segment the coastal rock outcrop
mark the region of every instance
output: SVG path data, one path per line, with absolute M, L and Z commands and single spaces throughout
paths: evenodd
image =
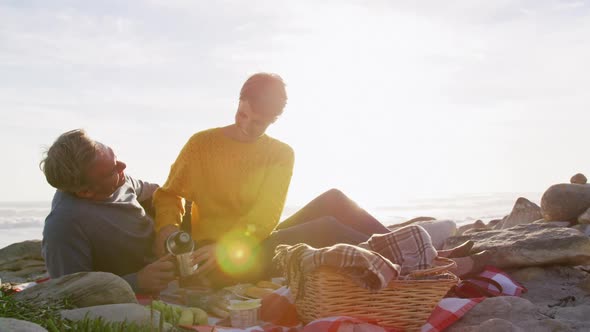
M 562 322 L 544 316 L 533 303 L 523 298 L 503 296 L 501 297 L 487 298 L 476 306 L 458 321 L 446 330 L 450 332 L 477 331 L 485 332 L 502 331 L 533 331 L 537 332 L 570 331 L 570 328 Z
M 450 237 L 445 243 L 445 249 L 454 247 L 468 240 L 473 240 L 475 244 L 471 252 L 487 250 L 493 253 L 491 264 L 501 268 L 539 266 L 556 264 L 571 265 L 582 265 L 590 263 L 590 238 L 575 229 L 564 227 L 556 227 L 548 223 L 535 223 L 518 225 L 507 229 L 483 231 L 466 235 Z
M 0 278 L 3 282 L 20 283 L 33 279 L 37 279 L 46 276 L 46 269 L 44 260 L 41 254 L 41 241 L 37 240 L 32 240 L 12 244 L 4 248 L 0 249 Z
M 40 305 L 47 304 L 51 304 L 55 300 L 61 300 L 67 298 L 70 303 L 76 307 L 87 307 L 107 304 L 124 303 L 137 303 L 137 299 L 129 284 L 123 279 L 113 274 L 104 272 L 81 272 L 68 275 L 39 284 L 13 295 L 16 300 L 31 300 Z
M 509 275 L 524 286 L 528 291 L 521 296 L 536 304 L 538 307 L 546 309 L 546 314 L 553 315 L 548 310 L 560 307 L 576 305 L 590 305 L 590 299 L 587 295 L 590 289 L 590 274 L 579 267 L 563 266 L 554 265 L 556 266 L 538 267 L 532 267 L 509 271 Z
M 37 324 L 30 322 L 16 319 L 12 318 L 8 318 L 0 317 L 0 331 L 5 332 L 11 331 L 26 332 L 47 332 L 47 330 Z
M 543 218 L 548 221 L 577 221 L 578 217 L 590 208 L 590 184 L 557 184 L 548 188 L 543 195 L 541 199 L 541 206 Z
M 520 196 L 516 201 L 510 214 L 503 220 L 501 228 L 504 229 L 512 227 L 521 224 L 527 224 L 532 222 L 543 218 L 541 212 L 541 208 L 536 204 Z

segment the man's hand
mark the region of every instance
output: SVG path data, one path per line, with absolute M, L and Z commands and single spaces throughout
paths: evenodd
M 172 255 L 167 255 L 160 258 L 156 261 L 146 266 L 137 273 L 137 280 L 139 291 L 152 294 L 157 294 L 168 286 L 168 283 L 175 279 L 175 266 Z
M 217 258 L 216 254 L 217 244 L 210 244 L 199 248 L 193 252 L 192 256 L 193 260 L 193 264 L 200 264 L 195 272 L 196 275 L 204 276 L 214 269 L 217 265 Z
M 179 228 L 175 225 L 167 225 L 163 227 L 162 227 L 157 234 L 156 237 L 154 245 L 154 253 L 158 256 L 156 257 L 161 257 L 165 255 L 166 253 L 165 246 L 165 242 L 170 235 L 175 232 L 179 231 Z

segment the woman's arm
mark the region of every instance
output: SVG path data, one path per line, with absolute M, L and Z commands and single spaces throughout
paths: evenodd
M 259 242 L 263 240 L 271 233 L 278 223 L 284 207 L 289 186 L 293 171 L 294 161 L 294 152 L 288 145 L 284 145 L 282 149 L 276 154 L 277 159 L 268 166 L 255 204 L 244 216 L 240 218 L 236 224 L 236 229 L 246 235 L 256 238 Z

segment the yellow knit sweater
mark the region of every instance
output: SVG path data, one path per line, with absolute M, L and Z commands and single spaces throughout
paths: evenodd
M 239 142 L 224 135 L 221 127 L 197 133 L 190 138 L 171 167 L 170 174 L 164 186 L 155 192 L 154 197 L 156 231 L 168 224 L 180 225 L 184 210 L 182 197 L 192 201 L 192 236 L 197 242 L 204 239 L 217 241 L 225 234 L 232 232 L 254 237 L 258 242 L 267 237 L 278 223 L 283 209 L 293 169 L 294 155 L 291 146 L 265 135 L 251 143 Z

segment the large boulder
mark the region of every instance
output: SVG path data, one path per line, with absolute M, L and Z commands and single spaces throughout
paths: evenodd
M 556 227 L 550 224 L 535 223 L 518 225 L 507 229 L 484 231 L 461 236 L 450 237 L 445 243 L 445 249 L 454 247 L 468 240 L 476 242 L 471 252 L 487 250 L 493 254 L 489 264 L 502 268 L 536 266 L 557 264 L 570 265 L 584 265 L 590 263 L 590 238 L 577 230 L 565 227 Z
M 0 250 L 0 266 L 4 265 L 3 264 L 17 260 L 30 259 L 43 260 L 41 252 L 41 240 L 31 240 L 12 244 L 1 249 Z
M 47 330 L 39 325 L 31 322 L 16 319 L 12 318 L 6 318 L 0 317 L 0 332 L 47 332 Z
M 479 331 L 483 332 L 526 331 L 544 332 L 565 331 L 570 331 L 569 327 L 561 322 L 542 315 L 534 304 L 524 298 L 503 296 L 499 297 L 488 298 L 481 302 L 468 312 L 458 321 L 447 329 L 448 332 Z
M 16 243 L 0 249 L 0 278 L 5 282 L 16 283 L 20 283 L 40 278 L 46 275 L 46 269 L 44 260 L 41 254 L 41 241 L 35 240 Z
M 519 197 L 516 202 L 511 212 L 508 216 L 503 222 L 501 228 L 504 229 L 512 227 L 521 224 L 527 224 L 532 222 L 543 218 L 541 212 L 541 208 L 536 204 L 522 197 Z
M 590 289 L 590 275 L 582 269 L 578 267 L 562 266 L 555 265 L 546 267 L 530 267 L 516 270 L 508 271 L 509 275 L 524 286 L 528 291 L 521 296 L 534 303 L 538 306 L 546 309 L 568 305 L 568 301 L 572 300 L 577 305 L 585 304 L 590 306 L 590 299 L 587 295 Z
M 137 299 L 129 284 L 123 279 L 111 273 L 103 272 L 81 272 L 68 275 L 39 284 L 13 295 L 16 300 L 30 300 L 34 303 L 40 305 L 50 304 L 55 301 L 60 301 L 68 298 L 70 303 L 76 307 L 87 307 L 107 304 L 124 303 L 137 303 Z
M 541 201 L 541 206 L 543 218 L 548 221 L 576 221 L 578 217 L 590 207 L 590 184 L 556 184 L 547 189 L 543 195 Z
M 62 318 L 77 321 L 84 320 L 86 316 L 91 319 L 96 319 L 101 318 L 109 322 L 132 322 L 141 325 L 149 326 L 151 320 L 151 326 L 155 328 L 159 327 L 160 312 L 156 310 L 150 313 L 150 309 L 138 304 L 132 303 L 121 303 L 119 304 L 114 304 L 95 306 L 61 311 Z M 170 324 L 165 323 L 165 331 L 171 328 Z

